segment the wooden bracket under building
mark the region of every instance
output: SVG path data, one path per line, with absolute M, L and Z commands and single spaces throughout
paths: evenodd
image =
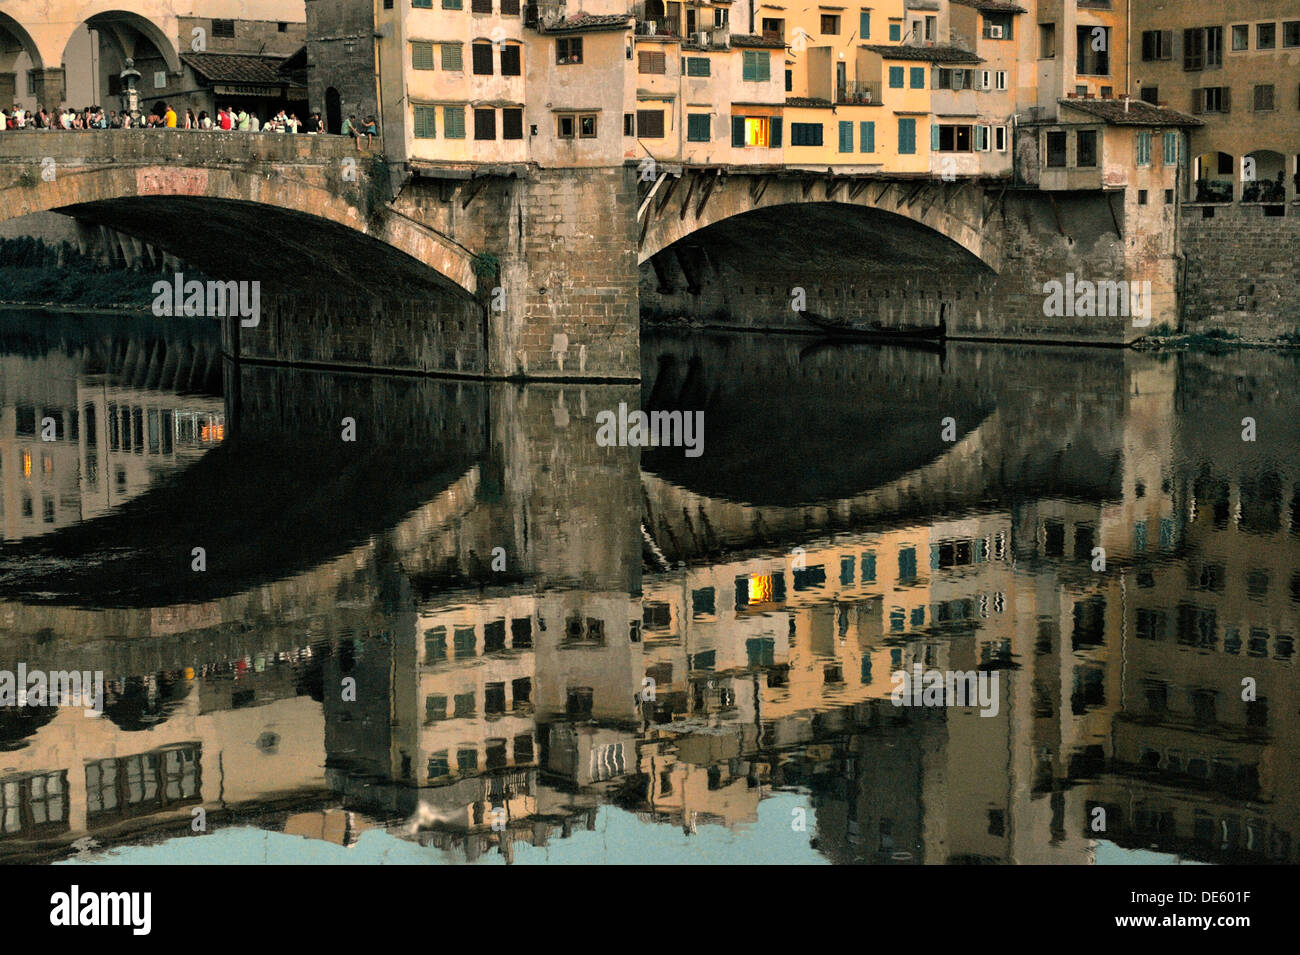
M 688 210 L 697 183 L 700 175 L 697 173 L 691 176 L 691 181 L 687 193 L 682 202 L 679 212 L 679 219 L 684 220 Z
M 711 194 L 721 176 L 716 174 L 707 178 L 701 192 L 700 198 L 696 206 L 694 214 L 697 219 L 701 216 Z

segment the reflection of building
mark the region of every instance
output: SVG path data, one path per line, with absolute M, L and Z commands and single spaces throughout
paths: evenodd
M 82 380 L 70 365 L 60 368 L 57 359 L 5 359 L 4 379 L 7 383 L 0 412 L 0 496 L 6 540 L 37 536 L 105 513 L 147 490 L 163 474 L 190 461 L 219 444 L 224 436 L 224 407 L 222 399 L 198 395 L 180 396 L 172 392 Z

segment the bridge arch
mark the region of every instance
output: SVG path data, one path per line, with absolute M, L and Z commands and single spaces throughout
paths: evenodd
M 109 8 L 90 13 L 83 18 L 80 24 L 99 32 L 102 46 L 105 42 L 115 51 L 117 64 L 122 64 L 127 57 L 135 59 L 137 69 L 150 59 L 147 49 L 141 49 L 140 40 L 145 39 L 163 61 L 169 74 L 179 75 L 182 69 L 177 48 L 162 27 L 150 17 L 122 9 L 113 9 L 110 4 Z M 153 84 L 146 82 L 142 84 L 147 92 Z M 123 65 L 117 65 L 117 71 L 122 69 Z
M 875 177 L 848 177 L 808 172 L 784 175 L 742 174 L 721 175 L 712 171 L 685 172 L 678 180 L 665 175 L 647 195 L 639 212 L 641 231 L 638 260 L 643 265 L 675 243 L 720 223 L 761 210 L 787 209 L 795 215 L 800 207 L 835 206 L 871 210 L 894 222 L 907 220 L 951 241 L 995 273 L 1001 269 L 1001 245 L 983 228 L 987 217 L 985 190 L 975 179 L 953 182 Z
M 6 133 L 6 156 L 0 157 L 0 221 L 50 210 L 139 238 L 215 275 L 266 280 L 265 272 L 278 270 L 287 276 L 318 276 L 321 282 L 342 281 L 360 290 L 392 293 L 412 287 L 451 290 L 470 297 L 476 291 L 475 260 L 471 251 L 433 229 L 388 208 L 379 175 L 351 143 L 304 136 L 257 137 L 239 133 L 103 130 L 49 135 L 35 131 Z
M 13 73 L 16 62 L 21 53 L 26 53 L 31 61 L 33 68 L 42 69 L 44 64 L 40 48 L 31 35 L 21 23 L 9 14 L 0 11 L 0 72 Z

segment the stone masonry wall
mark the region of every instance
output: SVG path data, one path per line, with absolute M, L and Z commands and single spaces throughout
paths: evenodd
M 1300 268 L 1295 260 L 1300 249 L 1300 205 L 1284 206 L 1286 216 L 1265 216 L 1263 206 L 1185 207 L 1179 233 L 1186 262 L 1186 278 L 1183 290 L 1182 330 L 1192 332 L 1220 330 L 1247 338 L 1274 338 L 1300 331 L 1300 317 L 1295 308 L 1300 299 Z M 1214 213 L 1212 218 L 1205 218 L 1206 211 Z

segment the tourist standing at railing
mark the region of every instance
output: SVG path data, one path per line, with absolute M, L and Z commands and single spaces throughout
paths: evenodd
M 291 134 L 297 134 L 301 127 L 301 121 L 297 118 L 295 113 L 290 113 L 285 121 L 286 131 Z
M 198 118 L 198 128 L 202 130 L 211 130 L 213 127 L 212 119 L 208 115 L 206 111 L 200 111 Z
M 234 117 L 229 107 L 223 107 L 219 114 L 219 121 L 220 129 L 224 131 L 230 131 L 234 125 Z

